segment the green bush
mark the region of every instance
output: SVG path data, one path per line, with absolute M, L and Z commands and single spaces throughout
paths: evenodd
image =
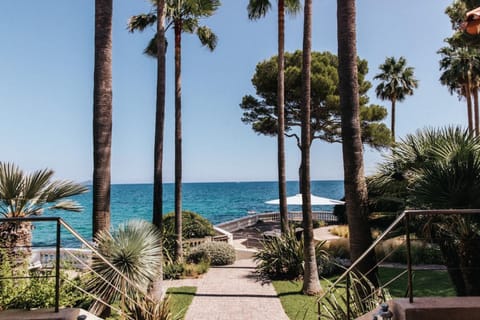
M 202 261 L 209 261 L 211 265 L 225 265 L 234 264 L 236 256 L 235 249 L 230 244 L 222 242 L 206 242 L 192 249 L 187 258 L 187 261 L 195 263 L 198 263 Z
M 210 221 L 198 214 L 190 211 L 182 211 L 182 237 L 185 239 L 198 238 L 202 238 L 207 236 L 211 236 L 215 235 L 215 230 L 214 232 L 213 226 Z M 166 234 L 175 234 L 175 215 L 173 211 L 164 216 L 163 219 L 164 230 Z
M 257 274 L 262 281 L 277 280 L 294 280 L 302 277 L 304 272 L 303 240 L 297 241 L 294 230 L 292 229 L 280 237 L 275 237 L 263 242 L 263 248 L 255 254 L 254 259 L 258 262 L 256 270 Z M 315 247 L 319 275 L 324 276 L 336 273 L 337 268 L 331 258 L 322 248 L 326 242 L 320 242 Z

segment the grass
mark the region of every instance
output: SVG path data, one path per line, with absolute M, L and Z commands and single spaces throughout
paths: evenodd
M 414 295 L 415 297 L 434 296 L 456 296 L 455 291 L 448 275 L 447 271 L 426 270 L 416 270 L 413 274 L 413 283 Z M 407 273 L 387 287 L 392 297 L 405 297 L 407 290 Z M 405 269 L 387 268 L 379 268 L 380 282 L 385 283 L 400 273 Z
M 170 303 L 171 311 L 175 319 L 184 319 L 187 311 L 192 301 L 197 289 L 196 287 L 190 287 L 184 286 L 186 287 L 172 287 L 167 290 L 167 294 L 170 299 Z
M 283 308 L 290 319 L 317 320 L 317 296 L 306 296 L 301 293 L 302 285 L 302 281 L 273 281 L 272 283 L 281 301 Z M 455 292 L 446 271 L 419 270 L 414 272 L 413 284 L 415 297 L 428 296 L 454 296 Z M 407 284 L 407 277 L 406 274 L 388 286 L 388 288 L 392 297 L 404 297 L 406 292 Z M 386 283 L 405 269 L 387 268 L 379 268 L 379 274 L 381 282 Z M 328 285 L 327 281 L 321 281 L 322 288 L 327 289 Z M 335 280 L 332 277 L 330 281 Z

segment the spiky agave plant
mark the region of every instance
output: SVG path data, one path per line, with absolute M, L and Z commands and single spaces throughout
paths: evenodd
M 161 235 L 157 227 L 150 223 L 142 220 L 132 220 L 121 225 L 112 233 L 105 231 L 100 232 L 96 238 L 99 253 L 111 264 L 109 264 L 97 256 L 93 257 L 92 265 L 93 275 L 88 285 L 88 290 L 106 303 L 110 304 L 115 301 L 121 300 L 121 304 L 124 309 L 127 304 L 132 303 L 138 295 L 146 296 L 151 283 L 159 278 L 162 262 L 162 254 Z M 106 307 L 102 303 L 96 302 L 91 307 L 91 311 L 98 314 Z M 111 265 L 117 269 L 112 268 Z

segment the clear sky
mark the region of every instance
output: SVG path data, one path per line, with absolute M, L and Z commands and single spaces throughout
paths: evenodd
M 57 177 L 83 181 L 92 179 L 92 122 L 94 15 L 94 0 L 26 0 L 22 1 L 0 1 L 0 42 L 0 107 L 1 113 L 0 136 L 0 161 L 13 161 L 26 170 L 48 167 L 54 169 Z M 258 135 L 240 121 L 242 112 L 238 106 L 243 95 L 255 93 L 250 81 L 257 63 L 276 54 L 276 2 L 267 18 L 256 22 L 248 21 L 246 12 L 247 0 L 224 0 L 217 14 L 205 21 L 219 36 L 218 46 L 213 53 L 200 46 L 198 39 L 187 35 L 183 42 L 183 118 L 184 182 L 276 180 L 276 139 Z M 466 123 L 465 104 L 439 84 L 438 56 L 436 52 L 443 44 L 443 39 L 453 32 L 444 10 L 451 0 L 357 0 L 358 55 L 368 60 L 371 80 L 386 56 L 405 56 L 420 82 L 418 90 L 397 107 L 397 136 L 401 137 L 423 127 Z M 114 0 L 113 38 L 113 113 L 112 182 L 117 183 L 151 182 L 153 174 L 153 152 L 156 62 L 141 53 L 154 31 L 148 29 L 142 34 L 129 34 L 125 28 L 129 16 L 149 11 L 151 7 L 147 0 Z M 336 1 L 314 1 L 313 50 L 337 52 L 336 27 Z M 343 179 L 341 145 L 315 141 L 312 148 L 312 179 Z M 168 50 L 164 175 L 166 182 L 173 181 L 174 106 L 173 85 L 173 45 Z M 299 15 L 286 20 L 286 51 L 293 51 L 302 47 L 302 32 L 303 16 Z M 300 155 L 295 143 L 287 139 L 287 180 L 297 180 Z M 381 157 L 380 153 L 366 148 L 365 153 L 366 172 L 371 174 Z M 372 88 L 369 93 L 372 103 L 389 104 L 377 101 Z

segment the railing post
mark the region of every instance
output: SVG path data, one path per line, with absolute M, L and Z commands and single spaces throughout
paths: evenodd
M 55 273 L 55 312 L 57 313 L 59 312 L 60 284 L 60 251 L 61 239 L 60 235 L 61 227 L 60 221 L 61 220 L 57 219 L 56 238 L 56 252 Z
M 410 232 L 409 226 L 410 222 L 410 214 L 407 210 L 406 212 L 405 219 L 406 242 L 407 256 L 407 262 L 408 282 L 408 286 L 409 302 L 413 304 L 413 290 L 412 269 L 411 253 Z
M 346 299 L 347 315 L 347 319 L 351 319 L 350 314 L 351 313 L 350 306 L 350 271 L 346 276 Z

